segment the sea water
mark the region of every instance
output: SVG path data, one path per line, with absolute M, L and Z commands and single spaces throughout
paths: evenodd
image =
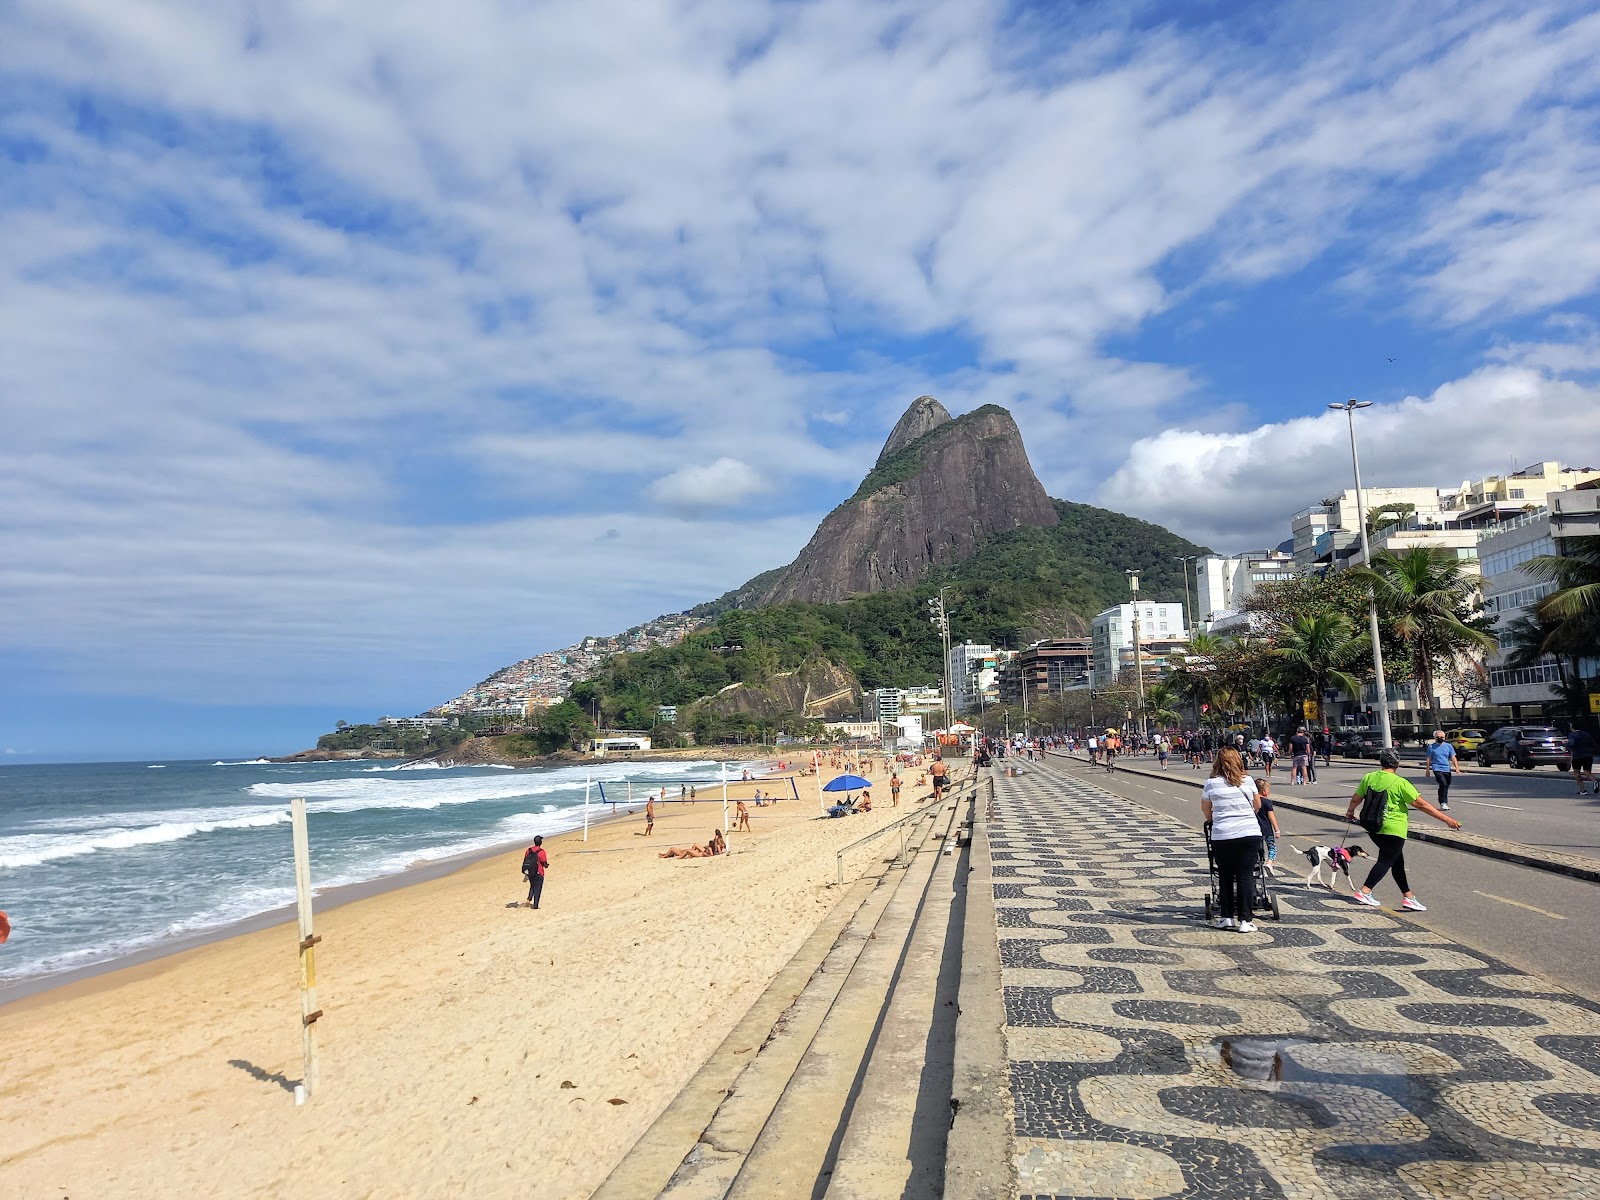
M 0 984 L 83 967 L 213 931 L 294 902 L 290 800 L 307 799 L 313 885 L 319 889 L 378 879 L 417 864 L 582 826 L 586 778 L 604 785 L 607 799 L 624 800 L 631 779 L 638 809 L 647 791 L 666 786 L 674 799 L 680 784 L 696 783 L 703 798 L 714 789 L 720 767 L 708 762 L 612 762 L 588 766 L 515 769 L 365 761 L 281 764 L 259 760 L 0 767 L 0 909 L 7 912 L 14 931 L 0 950 Z M 591 819 L 611 814 L 596 786 L 591 791 Z

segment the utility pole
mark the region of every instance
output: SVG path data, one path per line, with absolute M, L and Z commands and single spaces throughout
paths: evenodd
M 1139 577 L 1136 571 L 1127 570 L 1132 596 L 1132 607 L 1133 611 L 1132 630 L 1134 645 L 1134 660 L 1139 710 L 1139 732 L 1142 740 L 1145 732 L 1145 702 L 1142 672 L 1142 652 L 1139 613 Z
M 1380 640 L 1380 628 L 1374 588 L 1368 583 L 1369 630 L 1377 696 L 1381 747 L 1389 748 L 1393 746 L 1388 708 L 1386 680 Z M 1371 406 L 1373 402 L 1351 399 L 1342 404 L 1327 404 L 1328 409 L 1345 411 L 1348 419 L 1355 482 L 1357 515 L 1364 565 L 1370 570 L 1372 561 L 1353 419 L 1353 411 Z
M 954 720 L 953 698 L 951 689 L 952 677 L 950 669 L 950 633 L 948 616 L 944 597 L 949 585 L 940 586 L 937 596 L 927 602 L 930 613 L 930 621 L 940 631 L 943 656 L 944 725 L 947 732 Z
M 1184 574 L 1185 592 L 1184 625 L 1187 633 L 1192 633 L 1193 629 L 1191 618 L 1193 611 L 1193 606 L 1190 599 L 1190 582 L 1189 577 L 1190 565 L 1198 561 L 1202 557 L 1197 555 L 1185 555 L 1181 556 L 1174 556 L 1174 560 L 1184 564 Z

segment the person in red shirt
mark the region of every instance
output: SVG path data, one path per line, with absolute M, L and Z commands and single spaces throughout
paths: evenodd
M 536 910 L 539 908 L 545 874 L 549 864 L 548 854 L 542 847 L 543 838 L 541 834 L 533 839 L 533 843 L 526 852 L 522 864 L 522 873 L 529 881 L 528 906 Z

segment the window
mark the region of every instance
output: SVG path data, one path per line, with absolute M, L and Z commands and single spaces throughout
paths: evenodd
M 1514 500 L 1517 499 L 1523 499 L 1525 496 L 1525 490 L 1521 488 L 1511 488 L 1509 491 L 1509 498 Z

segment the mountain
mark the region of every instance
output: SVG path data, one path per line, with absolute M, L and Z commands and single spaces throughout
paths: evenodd
M 1007 410 L 990 404 L 955 419 L 931 396 L 917 399 L 896 425 L 874 467 L 851 498 L 830 513 L 795 560 L 776 574 L 742 587 L 742 608 L 796 601 L 832 604 L 852 596 L 914 587 L 938 568 L 969 559 L 990 537 L 1022 528 L 1054 526 L 1060 517 L 1032 469 L 1017 426 Z

